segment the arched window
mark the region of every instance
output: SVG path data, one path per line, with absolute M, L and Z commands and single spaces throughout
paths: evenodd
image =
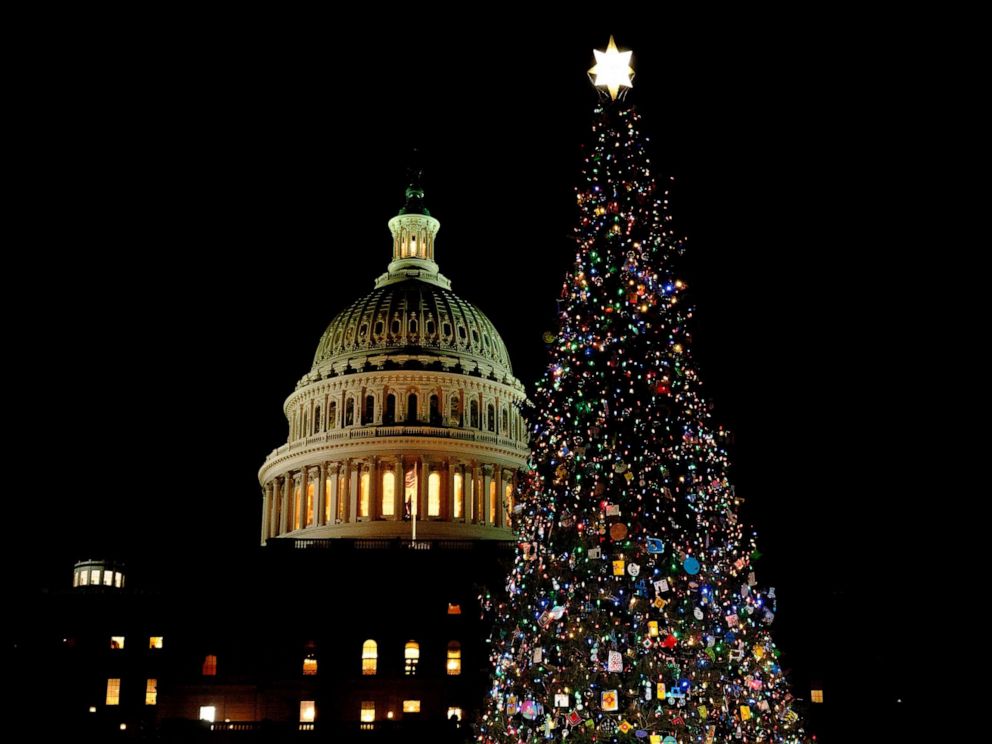
M 377 645 L 376 641 L 370 639 L 363 642 L 362 653 L 362 674 L 366 676 L 372 676 L 376 674 L 377 670 Z
M 429 421 L 432 426 L 440 426 L 442 422 L 441 419 L 441 415 L 439 407 L 439 400 L 437 394 L 432 394 L 429 399 Z
M 315 407 L 314 411 L 313 434 L 317 434 L 320 430 L 320 424 L 321 412 L 320 407 Z
M 428 517 L 436 517 L 440 516 L 440 491 L 441 477 L 439 472 L 431 472 L 428 477 Z
M 476 329 L 472 329 L 471 334 L 472 342 L 475 346 L 479 344 L 479 337 L 478 333 Z
M 358 517 L 370 517 L 370 473 L 368 469 L 364 468 L 361 473 L 359 481 Z
M 395 474 L 392 470 L 388 470 L 383 473 L 381 511 L 382 516 L 387 517 L 395 516 L 395 483 L 396 479 Z
M 378 320 L 375 324 L 374 329 L 374 335 L 378 337 L 382 335 L 384 331 L 384 323 L 382 320 Z
M 336 402 L 332 401 L 329 406 L 329 409 L 327 427 L 328 429 L 337 428 L 337 407 Z
M 446 668 L 448 676 L 456 676 L 461 674 L 461 650 L 460 643 L 456 641 L 452 641 L 448 644 L 447 651 L 447 663 Z
M 303 435 L 304 437 L 309 435 L 309 416 L 307 412 L 304 412 L 303 417 Z
M 472 400 L 470 403 L 470 426 L 473 428 L 479 428 L 479 406 L 478 401 Z
M 491 432 L 495 432 L 496 420 L 495 412 L 495 408 L 493 404 L 488 404 L 487 409 L 487 429 Z
M 508 412 L 504 407 L 501 412 L 501 421 L 500 432 L 498 432 L 504 436 L 507 436 L 509 427 L 508 420 Z
M 363 322 L 359 328 L 358 336 L 359 340 L 364 339 L 367 335 L 368 328 L 368 324 Z
M 399 335 L 401 327 L 401 323 L 399 318 L 394 318 L 391 324 L 391 331 L 394 336 Z
M 409 322 L 408 327 L 409 333 L 412 335 L 416 335 L 418 331 L 418 322 L 416 318 L 412 318 Z
M 450 338 L 452 330 L 450 323 L 444 322 L 442 325 L 442 333 L 445 338 Z
M 373 395 L 367 395 L 365 398 L 365 402 L 362 414 L 362 424 L 372 424 L 374 417 L 374 404 L 375 400 Z
M 393 394 L 389 394 L 386 398 L 386 407 L 383 416 L 383 423 L 386 425 L 391 425 L 395 424 L 396 416 L 396 396 Z
M 407 414 L 406 421 L 412 423 L 417 421 L 417 395 L 413 393 L 408 395 Z
M 433 320 L 429 319 L 425 323 L 425 332 L 427 336 L 433 336 L 435 333 L 435 324 Z
M 355 404 L 354 399 L 349 397 L 345 406 L 345 419 L 344 426 L 352 426 L 354 423 L 354 410 Z
M 454 490 L 453 519 L 462 519 L 464 516 L 464 484 L 462 472 L 456 472 L 454 475 Z
M 404 656 L 405 662 L 404 669 L 406 676 L 415 676 L 419 662 L 420 654 L 419 643 L 412 640 L 407 642 L 405 646 Z
M 459 325 L 457 328 L 458 336 L 460 340 L 464 341 L 467 337 L 466 330 L 464 326 Z
M 450 398 L 450 418 L 449 423 L 453 426 L 461 426 L 461 401 L 459 396 L 456 394 Z

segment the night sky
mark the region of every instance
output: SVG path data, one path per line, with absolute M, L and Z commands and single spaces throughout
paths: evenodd
M 121 555 L 153 582 L 163 561 L 195 563 L 200 580 L 217 583 L 258 540 L 260 500 L 256 472 L 267 454 L 287 438 L 281 404 L 310 366 L 321 333 L 337 312 L 370 288 L 391 255 L 387 220 L 401 207 L 407 154 L 414 145 L 425 151 L 427 205 L 441 223 L 436 258 L 458 294 L 481 307 L 504 337 L 518 377 L 531 389 L 547 359 L 541 334 L 554 328 L 555 300 L 573 255 L 574 187 L 596 97 L 585 72 L 611 32 L 635 57 L 634 100 L 642 112 L 657 176 L 675 175 L 671 204 L 677 230 L 689 239 L 684 271 L 697 310 L 694 348 L 716 420 L 735 431 L 734 482 L 759 533 L 758 579 L 778 587 L 780 612 L 773 631 L 800 688 L 816 677 L 882 707 L 911 694 L 900 614 L 914 580 L 904 554 L 911 546 L 911 510 L 932 471 L 914 412 L 921 306 L 907 255 L 924 247 L 913 217 L 924 208 L 920 157 L 905 157 L 903 120 L 915 107 L 913 66 L 892 67 L 889 54 L 853 32 L 792 37 L 604 18 L 575 29 L 530 27 L 499 20 L 467 23 L 465 33 L 440 33 L 423 19 L 404 29 L 309 29 L 306 37 L 262 23 L 80 44 L 39 55 L 35 82 L 18 89 L 9 250 L 21 268 L 8 271 L 8 470 L 7 549 L 30 559 L 15 577 L 18 590 L 68 586 L 74 559 Z M 841 673 L 854 664 L 864 666 L 858 690 Z

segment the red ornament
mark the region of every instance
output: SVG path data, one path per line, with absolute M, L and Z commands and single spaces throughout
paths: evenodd
M 661 645 L 665 648 L 669 649 L 674 648 L 677 643 L 677 639 L 672 635 L 668 635 L 664 640 Z

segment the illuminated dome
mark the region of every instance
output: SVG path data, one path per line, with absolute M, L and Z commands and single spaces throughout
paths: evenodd
M 480 310 L 437 283 L 418 279 L 404 279 L 380 283 L 371 293 L 356 301 L 333 320 L 321 338 L 312 369 L 321 376 L 369 365 L 380 368 L 398 354 L 416 358 L 422 365 L 439 364 L 446 370 L 459 365 L 466 372 L 475 370 L 509 383 L 512 379 L 512 371 L 506 347 L 492 323 Z
M 335 316 L 320 339 L 313 365 L 283 405 L 289 429 L 287 442 L 269 455 L 258 474 L 263 490 L 261 542 L 284 537 L 301 539 L 399 537 L 417 535 L 419 539 L 511 539 L 510 521 L 515 483 L 529 456 L 526 428 L 519 409 L 525 398 L 523 385 L 514 377 L 506 347 L 492 323 L 478 308 L 455 295 L 434 260 L 434 243 L 440 224 L 423 205 L 423 191 L 416 180 L 406 191 L 406 205 L 388 224 L 393 237 L 392 260 L 371 291 Z

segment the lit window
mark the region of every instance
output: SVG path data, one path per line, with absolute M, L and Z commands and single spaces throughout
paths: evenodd
M 305 526 L 309 526 L 315 524 L 314 519 L 315 483 L 311 482 L 307 486 L 306 509 L 306 519 Z
M 811 703 L 823 704 L 823 690 L 811 690 Z
M 88 586 L 89 571 L 84 570 L 79 573 L 79 586 Z
M 381 514 L 384 516 L 395 516 L 395 473 L 390 470 L 383 473 Z
M 112 678 L 107 681 L 106 695 L 105 704 L 108 706 L 115 706 L 119 705 L 121 680 L 118 678 Z
M 299 718 L 300 722 L 307 723 L 313 722 L 315 719 L 315 701 L 309 700 L 300 701 L 300 714 Z
M 447 653 L 447 674 L 450 676 L 456 676 L 461 674 L 461 649 L 460 645 L 457 641 L 453 641 L 448 644 Z
M 454 503 L 453 508 L 454 512 L 453 519 L 461 519 L 464 515 L 464 504 L 463 477 L 460 472 L 456 472 L 454 476 Z
M 114 584 L 116 588 L 122 588 L 124 578 L 122 573 L 118 572 L 114 572 Z
M 504 489 L 504 518 L 503 524 L 506 528 L 511 526 L 511 517 L 513 509 L 513 484 L 507 483 Z
M 377 668 L 377 643 L 373 640 L 369 639 L 364 642 L 362 650 L 362 674 L 366 676 L 371 676 L 376 674 Z
M 405 661 L 405 674 L 411 676 L 416 674 L 417 666 L 419 662 L 420 654 L 419 644 L 415 641 L 406 642 L 404 655 Z
M 361 706 L 361 717 L 360 719 L 362 723 L 370 723 L 375 721 L 375 706 L 374 701 L 362 701 Z
M 489 497 L 490 505 L 489 518 L 490 524 L 495 525 L 497 522 L 497 497 L 496 484 L 495 479 L 490 481 L 489 488 Z
M 110 640 L 110 645 L 111 649 L 118 650 L 123 650 L 125 645 L 125 637 L 121 635 L 117 636 L 112 636 Z
M 451 720 L 453 716 L 457 721 L 461 721 L 463 715 L 462 708 L 458 707 L 449 707 L 447 713 L 447 719 Z
M 459 603 L 449 603 L 448 605 L 447 614 L 452 615 L 461 615 L 462 611 Z
M 159 636 L 151 636 L 149 639 L 149 649 L 162 649 L 163 645 L 163 637 Z
M 216 717 L 216 706 L 211 705 L 209 706 L 200 706 L 199 711 L 199 720 L 205 721 L 213 723 Z
M 330 497 L 332 480 L 329 476 L 325 481 L 324 520 L 325 523 L 331 523 L 332 518 L 331 511 L 331 505 L 332 501 Z
M 217 672 L 217 659 L 216 655 L 207 655 L 204 660 L 202 667 L 202 672 L 203 676 L 216 676 Z
M 369 517 L 370 472 L 366 470 L 361 473 L 359 488 L 358 513 L 358 517 Z
M 438 517 L 440 514 L 440 489 L 441 477 L 438 472 L 431 472 L 428 477 L 428 517 Z
M 90 574 L 90 585 L 99 585 L 100 581 L 101 571 L 98 569 L 91 569 Z
M 421 709 L 421 700 L 403 700 L 403 713 L 420 713 Z
M 80 578 L 80 574 L 78 571 L 74 572 L 73 581 L 73 587 L 78 587 L 79 585 Z
M 113 572 L 108 570 L 103 572 L 103 584 L 108 587 L 113 585 Z
M 145 704 L 153 706 L 157 704 L 157 679 L 148 679 L 146 683 Z
M 310 655 L 303 660 L 303 676 L 311 676 L 316 675 L 318 666 L 317 659 Z

